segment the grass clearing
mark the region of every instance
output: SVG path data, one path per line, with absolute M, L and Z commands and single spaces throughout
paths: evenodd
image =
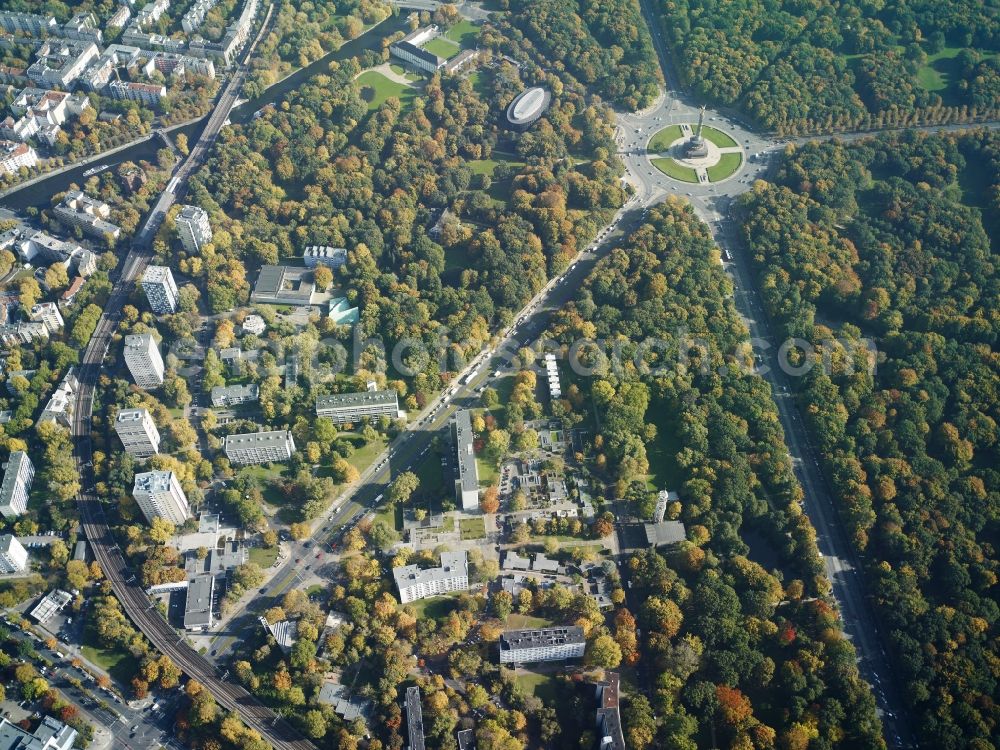
M 485 538 L 486 534 L 485 529 L 485 521 L 481 518 L 465 518 L 460 520 L 460 536 L 463 541 L 480 539 Z
M 359 435 L 355 433 L 342 433 L 339 437 L 347 439 L 355 446 L 355 450 L 346 460 L 360 472 L 364 471 L 385 448 L 386 444 L 384 436 L 380 434 L 377 440 L 370 443 L 365 443 L 363 438 Z
M 681 181 L 696 184 L 698 183 L 698 177 L 695 169 L 681 165 L 673 159 L 668 157 L 653 159 L 652 163 L 655 167 L 668 176 Z
M 657 132 L 650 140 L 647 150 L 651 152 L 662 152 L 667 150 L 671 144 L 682 137 L 682 131 L 680 125 L 671 125 Z
M 269 568 L 274 564 L 277 559 L 278 553 L 278 546 L 272 548 L 260 547 L 251 547 L 249 550 L 249 562 L 256 564 L 263 569 Z
M 87 642 L 81 648 L 81 654 L 88 661 L 100 667 L 105 671 L 120 685 L 128 685 L 135 674 L 135 658 L 130 654 L 123 651 L 108 649 Z
M 552 625 L 552 621 L 541 617 L 513 613 L 507 617 L 505 624 L 505 628 L 510 629 L 528 629 L 548 627 Z
M 720 161 L 706 170 L 708 177 L 711 182 L 717 182 L 727 178 L 734 174 L 741 166 L 743 159 L 742 153 L 733 152 L 721 154 Z
M 454 42 L 459 44 L 463 47 L 469 48 L 474 47 L 480 33 L 481 27 L 464 18 L 445 32 L 444 36 Z
M 651 490 L 676 489 L 684 478 L 675 457 L 682 447 L 677 435 L 676 425 L 672 421 L 665 404 L 653 401 L 648 412 L 651 416 L 651 421 L 656 428 L 656 438 L 647 447 L 647 455 L 651 473 L 647 475 L 647 485 Z
M 490 95 L 490 89 L 489 85 L 492 75 L 490 71 L 480 69 L 473 72 L 469 75 L 469 79 L 475 92 L 482 98 L 485 99 Z
M 419 600 L 405 605 L 414 609 L 418 621 L 422 619 L 431 618 L 437 620 L 444 618 L 454 610 L 457 605 L 457 601 L 454 597 L 448 596 L 437 596 Z
M 703 137 L 720 148 L 725 148 L 738 146 L 738 142 L 724 132 L 716 128 L 705 125 L 702 131 Z
M 497 467 L 491 462 L 483 459 L 478 456 L 476 458 L 479 480 L 480 487 L 488 487 L 497 482 L 499 476 Z
M 461 50 L 457 44 L 439 36 L 421 46 L 428 52 L 446 60 L 457 55 Z
M 355 80 L 357 84 L 361 88 L 362 98 L 367 102 L 369 111 L 375 111 L 388 99 L 392 97 L 398 98 L 405 107 L 410 105 L 417 94 L 417 90 L 412 87 L 401 84 L 391 80 L 377 71 L 369 70 L 360 74 Z
M 555 677 L 552 675 L 529 672 L 522 674 L 518 674 L 515 679 L 518 686 L 525 695 L 533 695 L 551 705 L 555 698 L 556 690 Z

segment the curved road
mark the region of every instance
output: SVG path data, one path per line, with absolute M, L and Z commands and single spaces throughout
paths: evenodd
M 74 455 L 84 489 L 78 497 L 82 526 L 98 561 L 129 618 L 160 652 L 170 657 L 181 670 L 205 686 L 223 708 L 238 713 L 243 721 L 279 750 L 309 750 L 314 747 L 273 711 L 261 703 L 243 688 L 220 679 L 213 665 L 187 645 L 153 605 L 114 541 L 101 501 L 89 489 L 93 486 L 91 422 L 95 385 L 104 359 L 121 320 L 123 306 L 150 261 L 152 241 L 170 207 L 192 174 L 201 166 L 236 101 L 247 74 L 246 63 L 256 45 L 255 39 L 220 96 L 204 130 L 187 157 L 175 171 L 166 191 L 161 195 L 134 242 L 92 337 L 84 353 L 78 375 L 80 386 L 73 418 Z M 260 29 L 262 34 L 270 18 L 271 10 Z

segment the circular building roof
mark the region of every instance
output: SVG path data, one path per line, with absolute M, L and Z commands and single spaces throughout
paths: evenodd
M 507 110 L 506 116 L 511 125 L 520 126 L 525 126 L 534 122 L 542 115 L 549 105 L 551 100 L 551 95 L 549 91 L 541 87 L 534 87 L 524 91 L 511 102 Z

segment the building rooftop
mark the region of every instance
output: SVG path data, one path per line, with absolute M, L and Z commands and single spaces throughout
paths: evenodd
M 462 491 L 477 491 L 479 486 L 478 475 L 473 443 L 474 437 L 471 422 L 471 410 L 462 410 L 456 413 L 456 441 L 459 473 Z
M 664 521 L 654 524 L 650 523 L 644 524 L 647 543 L 652 546 L 663 546 L 678 543 L 684 541 L 686 537 L 685 528 L 682 522 L 676 521 Z
M 284 447 L 290 439 L 290 433 L 285 430 L 271 431 L 229 435 L 225 439 L 225 449 L 259 449 L 271 447 Z
M 406 689 L 405 700 L 409 745 L 408 750 L 425 750 L 424 732 L 422 718 L 422 710 L 419 687 L 412 686 Z
M 569 644 L 579 644 L 586 643 L 582 627 L 576 626 L 566 626 L 537 629 L 515 630 L 503 632 L 500 637 L 500 650 L 515 650 Z
M 168 266 L 157 266 L 149 265 L 143 275 L 142 282 L 161 282 L 173 277 Z
M 218 400 L 232 400 L 253 401 L 259 399 L 259 386 L 255 384 L 249 384 L 245 385 L 219 386 L 213 387 L 211 391 L 211 399 L 214 404 Z
M 395 390 L 384 390 L 380 391 L 369 391 L 324 395 L 316 396 L 316 410 L 324 409 L 353 408 L 363 406 L 380 406 L 397 405 L 399 396 Z
M 138 491 L 151 492 L 163 492 L 170 488 L 173 472 L 169 471 L 153 471 L 135 474 L 133 492 Z
M 22 451 L 14 451 L 10 455 L 0 487 L 0 505 L 8 505 L 13 494 L 18 475 L 21 469 L 21 464 L 29 459 L 26 452 Z
M 58 589 L 56 589 L 47 593 L 31 611 L 30 616 L 34 618 L 38 623 L 43 624 L 59 611 L 60 611 L 72 601 L 72 596 L 68 592 Z
M 539 118 L 548 106 L 551 100 L 551 95 L 549 91 L 541 87 L 534 87 L 526 90 L 513 100 L 509 106 L 506 115 L 508 120 L 511 124 L 520 125 L 529 124 Z
M 503 565 L 503 569 L 510 570 L 529 570 L 531 566 L 530 561 L 527 557 L 521 557 L 516 551 L 510 550 L 505 552 Z
M 460 576 L 468 576 L 468 566 L 466 554 L 463 550 L 462 552 L 443 552 L 441 556 L 441 566 L 421 570 L 416 564 L 393 568 L 393 574 L 397 587 L 401 589 L 420 584 Z
M 5 719 L 0 719 L 0 750 L 69 750 L 73 747 L 78 731 L 50 716 L 45 716 L 32 734 Z
M 311 279 L 311 269 L 274 265 L 263 265 L 260 270 L 252 295 L 254 301 L 261 302 L 276 302 L 280 304 L 293 304 L 306 305 L 310 304 L 314 288 L 314 283 Z
M 188 585 L 184 616 L 184 628 L 209 627 L 212 622 L 212 612 L 215 578 L 212 574 L 203 574 L 194 578 Z
M 122 423 L 141 422 L 144 416 L 150 413 L 145 409 L 139 408 L 141 409 L 123 409 L 119 411 L 115 421 L 118 423 Z

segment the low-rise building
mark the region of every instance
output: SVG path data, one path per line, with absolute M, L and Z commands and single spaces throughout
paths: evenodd
M 605 680 L 596 684 L 596 695 L 598 703 L 598 708 L 596 714 L 596 725 L 598 733 L 598 750 L 626 750 L 619 710 L 619 674 L 615 672 L 606 672 Z
M 469 590 L 467 553 L 463 552 L 444 552 L 441 556 L 441 566 L 422 570 L 416 565 L 401 566 L 393 569 L 393 576 L 398 589 L 401 603 L 407 603 L 428 597 L 455 591 Z
M 147 458 L 157 453 L 160 442 L 160 436 L 150 412 L 143 408 L 138 409 L 123 409 L 119 411 L 115 421 L 115 429 L 127 453 L 137 458 Z
M 685 528 L 683 523 L 679 521 L 663 521 L 659 523 L 650 523 L 644 524 L 644 528 L 647 544 L 651 547 L 659 547 L 677 544 L 685 540 L 686 536 Z
M 256 464 L 286 461 L 290 459 L 295 450 L 295 445 L 291 432 L 286 430 L 249 433 L 230 435 L 225 438 L 224 449 L 226 455 L 232 464 L 239 465 Z
M 68 226 L 80 227 L 83 233 L 101 239 L 108 235 L 116 239 L 120 236 L 121 231 L 119 227 L 107 220 L 111 213 L 111 208 L 107 203 L 91 197 L 78 190 L 74 190 L 66 193 L 64 200 L 53 209 L 53 213 L 58 220 Z
M 78 734 L 76 730 L 51 716 L 44 716 L 34 732 L 29 732 L 18 725 L 12 723 L 5 718 L 0 719 L 0 748 L 7 750 L 72 750 Z
M 336 423 L 349 423 L 385 415 L 395 419 L 399 414 L 398 395 L 395 390 L 390 390 L 355 392 L 316 396 L 316 416 L 330 419 Z
M 310 268 L 314 268 L 320 265 L 324 265 L 334 268 L 338 268 L 346 264 L 347 260 L 347 249 L 327 246 L 307 246 L 304 252 L 303 260 L 306 267 Z
M 310 269 L 276 265 L 262 265 L 251 298 L 252 302 L 259 303 L 303 306 L 311 304 L 315 286 Z
M 330 298 L 328 316 L 336 325 L 353 325 L 358 323 L 360 318 L 360 312 L 358 307 L 351 305 L 347 298 L 344 297 Z
M 464 510 L 473 510 L 479 508 L 479 488 L 478 469 L 474 452 L 474 434 L 472 428 L 470 410 L 461 410 L 456 414 L 455 423 L 455 442 L 457 455 L 458 477 L 455 481 L 455 490 L 457 499 Z
M 34 466 L 26 452 L 22 451 L 13 451 L 4 467 L 5 473 L 0 488 L 0 513 L 8 520 L 16 518 L 26 511 L 29 494 L 35 472 Z
M 30 612 L 30 616 L 40 624 L 44 625 L 47 622 L 56 614 L 61 611 L 72 602 L 73 598 L 71 594 L 61 589 L 54 589 L 46 594 Z
M 0 537 L 0 573 L 6 574 L 19 573 L 26 570 L 28 562 L 28 556 L 27 552 L 21 543 L 11 534 L 5 534 Z
M 259 315 L 252 314 L 247 316 L 241 325 L 241 327 L 244 333 L 260 336 L 266 331 L 266 324 L 263 318 Z
M 256 402 L 259 400 L 259 387 L 255 384 L 248 384 L 246 385 L 222 386 L 213 387 L 211 391 L 211 397 L 212 405 L 218 407 L 229 407 L 241 404 Z
M 439 34 L 438 28 L 435 24 L 412 31 L 402 39 L 390 45 L 390 54 L 420 70 L 433 74 L 445 66 L 447 61 L 421 47 Z
M 215 575 L 205 574 L 196 577 L 188 583 L 183 623 L 185 630 L 196 632 L 210 629 L 214 623 L 214 609 Z
M 580 626 L 564 626 L 547 628 L 505 631 L 500 637 L 500 663 L 527 663 L 581 658 L 584 654 L 586 643 L 583 630 Z

